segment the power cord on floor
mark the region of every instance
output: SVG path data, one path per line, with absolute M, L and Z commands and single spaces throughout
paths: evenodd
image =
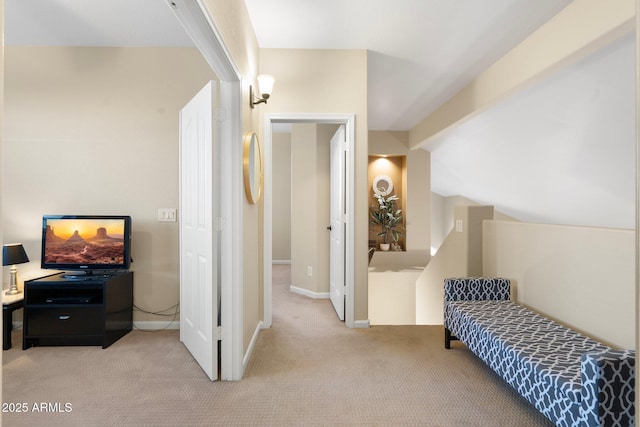
M 144 313 L 153 315 L 158 316 L 168 317 L 172 317 L 172 319 L 165 327 L 158 329 L 146 329 L 138 327 L 134 321 L 133 325 L 134 329 L 145 332 L 156 332 L 168 329 L 172 324 L 178 320 L 177 317 L 180 313 L 179 308 L 179 303 L 162 310 L 156 311 L 150 311 L 137 306 L 134 303 L 133 307 L 135 311 L 139 311 Z M 173 313 L 165 313 L 171 310 L 174 310 Z

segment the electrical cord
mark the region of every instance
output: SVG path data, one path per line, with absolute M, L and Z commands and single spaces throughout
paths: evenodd
M 172 317 L 172 319 L 167 325 L 162 328 L 158 329 L 146 329 L 138 327 L 133 321 L 134 329 L 144 332 L 156 332 L 168 329 L 177 319 L 178 321 L 177 317 L 180 313 L 179 308 L 179 303 L 164 309 L 156 311 L 152 311 L 146 310 L 134 304 L 133 306 L 133 310 L 157 316 L 168 317 Z M 164 313 L 170 310 L 174 310 L 174 313 Z

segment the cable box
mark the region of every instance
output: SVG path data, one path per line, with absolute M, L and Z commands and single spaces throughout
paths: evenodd
M 56 304 L 86 304 L 91 302 L 94 297 L 88 296 L 74 296 L 72 297 L 50 297 L 45 299 L 45 303 Z

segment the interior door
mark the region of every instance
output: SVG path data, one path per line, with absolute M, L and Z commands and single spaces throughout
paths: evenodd
M 217 163 L 217 137 L 213 115 L 216 96 L 216 82 L 210 82 L 180 111 L 180 298 L 180 339 L 211 380 L 218 380 L 217 310 L 218 274 L 217 233 L 214 226 L 215 200 L 218 179 L 215 172 Z
M 346 152 L 345 125 L 340 125 L 330 142 L 330 223 L 330 298 L 340 320 L 344 320 L 345 316 L 345 251 L 344 247 L 345 241 L 345 170 Z

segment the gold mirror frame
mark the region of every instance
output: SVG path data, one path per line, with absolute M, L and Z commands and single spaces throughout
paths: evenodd
M 261 149 L 256 133 L 247 133 L 244 138 L 243 147 L 243 159 L 244 181 L 245 193 L 250 204 L 256 204 L 259 200 L 262 192 L 263 176 Z

